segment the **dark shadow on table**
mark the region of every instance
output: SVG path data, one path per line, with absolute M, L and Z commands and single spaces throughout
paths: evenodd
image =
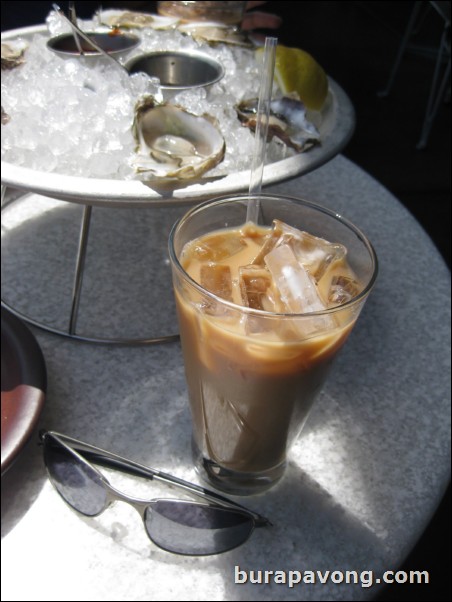
M 40 448 L 38 448 L 38 428 L 36 430 L 8 470 L 1 478 L 1 534 L 2 538 L 8 534 L 25 515 L 38 497 L 41 490 L 45 483 L 47 478 Z

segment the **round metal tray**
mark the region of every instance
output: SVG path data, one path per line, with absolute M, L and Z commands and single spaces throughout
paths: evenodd
M 248 188 L 250 179 L 250 170 L 233 173 L 220 177 L 207 177 L 192 184 L 162 185 L 132 180 L 122 180 L 87 178 L 64 175 L 53 172 L 43 172 L 1 161 L 1 180 L 4 185 L 59 199 L 85 204 L 109 206 L 139 206 L 144 204 L 164 207 L 168 205 L 185 205 L 216 196 L 243 191 Z M 329 78 L 329 98 L 322 114 L 322 122 L 319 128 L 321 136 L 321 144 L 303 153 L 266 165 L 263 174 L 263 187 L 310 172 L 330 160 L 345 147 L 353 132 L 355 124 L 355 114 L 353 106 L 347 95 L 335 81 Z M 2 40 L 18 38 L 31 39 L 35 33 L 44 34 L 48 31 L 45 26 L 34 26 L 9 31 L 2 33 Z

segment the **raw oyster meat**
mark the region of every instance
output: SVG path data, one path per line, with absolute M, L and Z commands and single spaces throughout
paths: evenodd
M 133 162 L 135 170 L 141 179 L 148 179 L 160 178 L 184 180 L 197 178 L 223 160 L 225 151 L 225 141 L 218 128 L 214 119 L 206 115 L 200 116 L 193 114 L 178 106 L 167 103 L 157 103 L 154 97 L 147 96 L 136 105 L 133 132 L 137 144 L 136 156 Z

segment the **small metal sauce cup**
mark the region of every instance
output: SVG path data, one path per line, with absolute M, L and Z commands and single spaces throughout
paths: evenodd
M 128 61 L 125 65 L 129 73 L 144 72 L 149 75 L 160 79 L 163 96 L 167 98 L 176 93 L 188 89 L 209 86 L 221 80 L 224 75 L 224 68 L 222 64 L 206 54 L 194 52 L 161 51 L 140 55 Z
M 85 34 L 110 55 L 120 55 L 129 51 L 136 47 L 140 42 L 140 38 L 132 34 L 117 34 L 98 32 L 85 32 Z M 51 51 L 64 58 L 81 56 L 76 44 L 73 33 L 67 33 L 53 37 L 47 41 L 47 46 Z M 82 48 L 83 56 L 92 57 L 101 57 L 102 54 L 80 37 L 79 40 Z

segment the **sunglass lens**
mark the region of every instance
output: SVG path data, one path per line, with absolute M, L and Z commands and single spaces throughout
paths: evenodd
M 217 554 L 233 549 L 247 540 L 254 528 L 254 523 L 252 519 L 243 513 L 217 507 L 188 502 L 172 500 L 157 500 L 148 506 L 145 516 L 145 524 L 148 534 L 152 541 L 165 550 L 179 554 L 194 555 L 204 555 Z
M 89 465 L 82 462 L 78 458 L 55 441 L 50 442 L 46 440 L 44 447 L 44 460 L 53 484 L 59 493 L 68 504 L 81 513 L 88 516 L 94 516 L 98 514 L 106 507 L 107 495 L 100 476 Z

